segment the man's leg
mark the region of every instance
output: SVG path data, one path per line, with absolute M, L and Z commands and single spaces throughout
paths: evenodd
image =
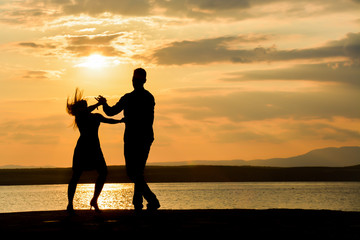
M 135 210 L 142 210 L 143 206 L 143 187 L 140 183 L 137 176 L 133 176 L 134 188 L 133 202 L 132 202 L 134 206 Z
M 156 209 L 160 207 L 159 201 L 158 200 L 156 196 L 151 190 L 145 180 L 143 175 L 137 175 L 135 179 L 135 189 L 133 202 L 136 207 L 135 203 L 138 203 L 140 205 L 141 202 L 141 206 L 142 208 L 142 203 L 143 197 L 145 198 L 148 203 L 147 207 L 152 209 Z
M 148 203 L 147 208 L 150 209 L 155 210 L 159 208 L 160 206 L 159 202 L 155 195 L 151 190 L 145 180 L 144 175 L 144 171 L 148 157 L 150 150 L 151 144 L 153 143 L 149 142 L 151 143 L 143 143 L 143 144 L 139 146 L 139 152 L 140 154 L 139 159 L 140 161 L 136 183 L 142 196 L 145 198 Z
M 141 143 L 125 143 L 124 148 L 125 159 L 126 161 L 127 173 L 129 177 L 135 184 L 134 189 L 134 193 L 133 202 L 135 209 L 142 209 L 143 205 L 143 196 L 147 200 L 148 204 L 148 208 L 156 209 L 160 207 L 159 201 L 157 199 L 155 194 L 151 191 L 144 178 L 144 170 L 150 149 L 151 143 L 147 144 Z
M 143 199 L 141 187 L 137 182 L 138 176 L 138 170 L 137 161 L 139 153 L 137 151 L 136 144 L 134 143 L 124 143 L 124 153 L 126 165 L 126 171 L 128 176 L 133 183 L 134 181 L 134 188 L 133 203 L 135 210 L 141 210 L 143 207 Z
M 151 191 L 146 182 L 144 180 L 144 188 L 143 195 L 144 197 L 147 201 L 148 202 L 147 207 L 148 210 L 156 210 L 160 207 L 160 203 L 157 198 L 155 194 Z

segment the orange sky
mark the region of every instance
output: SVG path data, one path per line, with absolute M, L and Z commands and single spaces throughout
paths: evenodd
M 155 140 L 148 162 L 166 162 L 170 161 L 252 159 L 293 156 L 318 148 L 334 146 L 359 145 L 360 135 L 360 2 L 355 0 L 301 0 L 297 1 L 269 0 L 252 1 L 248 0 L 178 0 L 174 1 L 154 0 L 95 0 L 91 1 L 79 0 L 0 1 L 0 80 L 1 84 L 0 127 L 0 165 L 71 166 L 73 150 L 79 133 L 71 127 L 73 119 L 65 111 L 66 98 L 74 93 L 76 87 L 82 88 L 90 104 L 95 103 L 93 97 L 102 94 L 113 104 L 124 94 L 132 90 L 131 79 L 133 68 L 142 67 L 148 71 L 148 81 L 145 86 L 156 98 L 155 125 Z M 100 127 L 100 141 L 108 165 L 124 164 L 122 135 L 125 125 L 104 125 Z

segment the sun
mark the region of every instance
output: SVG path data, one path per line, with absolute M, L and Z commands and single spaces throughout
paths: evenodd
M 107 66 L 108 64 L 107 58 L 99 54 L 91 54 L 90 56 L 86 57 L 83 58 L 81 63 L 80 63 L 74 66 L 79 67 L 83 67 L 93 69 L 101 69 Z

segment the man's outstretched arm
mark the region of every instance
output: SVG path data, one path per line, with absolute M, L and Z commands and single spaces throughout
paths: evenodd
M 113 116 L 119 113 L 124 109 L 124 105 L 122 99 L 122 97 L 114 106 L 110 107 L 107 103 L 107 100 L 103 96 L 99 95 L 99 97 L 95 99 L 102 105 L 103 105 L 103 110 L 107 116 Z

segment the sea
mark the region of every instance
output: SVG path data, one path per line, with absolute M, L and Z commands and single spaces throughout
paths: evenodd
M 304 209 L 354 211 L 360 211 L 360 182 L 210 182 L 197 182 L 195 183 L 149 183 L 150 187 L 157 196 L 161 204 L 161 209 Z M 0 186 L 0 213 L 35 211 L 64 210 L 67 205 L 67 184 L 57 185 L 32 185 Z M 98 201 L 100 209 L 133 209 L 132 203 L 133 183 L 118 183 L 105 185 Z M 75 209 L 89 209 L 94 189 L 94 184 L 79 184 L 75 195 L 74 204 Z

